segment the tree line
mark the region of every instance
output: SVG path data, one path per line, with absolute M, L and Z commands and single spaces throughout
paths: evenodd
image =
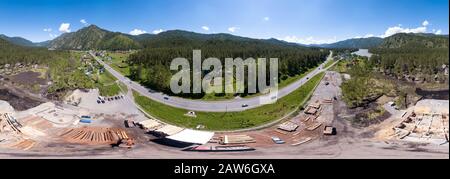
M 193 50 L 201 50 L 202 54 L 202 60 L 212 57 L 217 58 L 224 64 L 225 58 L 241 58 L 244 60 L 248 58 L 252 58 L 256 59 L 261 58 L 279 58 L 279 79 L 286 79 L 303 73 L 325 61 L 325 60 L 330 51 L 317 49 L 312 49 L 295 46 L 281 46 L 275 44 L 251 41 L 215 40 L 208 40 L 201 42 L 189 40 L 189 43 L 184 40 L 178 39 L 170 42 L 170 44 L 164 45 L 159 44 L 152 47 L 148 47 L 135 54 L 130 55 L 128 62 L 130 66 L 131 78 L 134 80 L 140 81 L 153 89 L 170 93 L 169 87 L 171 75 L 177 72 L 169 70 L 171 60 L 180 57 L 187 58 L 192 66 Z M 204 71 L 203 76 L 209 72 Z

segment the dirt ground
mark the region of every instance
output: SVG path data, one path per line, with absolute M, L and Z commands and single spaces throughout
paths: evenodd
M 43 103 L 40 101 L 38 101 L 26 96 L 21 96 L 15 94 L 17 93 L 14 93 L 7 89 L 2 89 L 0 86 L 0 100 L 6 101 L 12 105 L 10 106 L 13 106 L 15 110 L 23 111 L 37 106 L 41 104 Z
M 293 159 L 300 158 L 449 158 L 448 144 L 443 146 L 429 145 L 398 141 L 382 141 L 374 139 L 375 132 L 379 130 L 379 126 L 392 121 L 388 119 L 378 125 L 364 129 L 354 128 L 345 118 L 350 114 L 346 109 L 345 104 L 340 99 L 339 77 L 334 73 L 329 73 L 332 77 L 328 78 L 329 86 L 322 80 L 310 102 L 334 97 L 338 98 L 331 104 L 324 105 L 320 117 L 316 119 L 324 124 L 312 132 L 303 129 L 310 123 L 301 124 L 299 120 L 302 116 L 295 117 L 289 120 L 300 125 L 298 131 L 284 134 L 276 131 L 277 126 L 262 130 L 242 133 L 252 137 L 258 142 L 248 145 L 257 149 L 255 151 L 247 152 L 215 153 L 184 152 L 181 148 L 166 146 L 154 142 L 155 137 L 147 134 L 140 128 L 124 128 L 124 119 L 139 119 L 140 115 L 123 113 L 118 110 L 122 105 L 133 103 L 125 101 L 119 101 L 115 104 L 111 104 L 104 106 L 96 104 L 94 100 L 84 101 L 86 106 L 103 106 L 106 113 L 93 115 L 94 119 L 92 124 L 78 124 L 71 128 L 77 128 L 85 126 L 94 127 L 121 128 L 137 140 L 134 149 L 113 148 L 109 145 L 87 145 L 71 143 L 66 141 L 60 137 L 62 133 L 71 127 L 48 127 L 48 123 L 38 118 L 23 118 L 24 125 L 36 130 L 28 130 L 35 135 L 41 132 L 46 135 L 30 139 L 37 141 L 33 147 L 27 151 L 14 149 L 0 148 L 0 158 L 130 158 L 191 158 L 195 159 L 212 158 L 246 158 L 250 159 L 269 158 Z M 337 136 L 323 136 L 322 132 L 325 125 L 331 125 L 337 128 Z M 286 141 L 284 145 L 275 145 L 271 139 L 272 136 L 276 136 Z M 309 142 L 295 146 L 290 145 L 307 137 L 314 138 Z M 96 99 L 94 95 L 87 99 Z
M 41 75 L 41 74 L 37 72 L 27 71 L 28 72 L 23 72 L 13 76 L 10 78 L 12 82 L 17 83 L 24 85 L 35 85 L 33 84 L 45 85 L 47 84 L 47 80 L 38 77 Z

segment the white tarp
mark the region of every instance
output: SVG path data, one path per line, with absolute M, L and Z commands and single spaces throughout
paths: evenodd
M 213 137 L 214 136 L 214 132 L 198 131 L 196 130 L 186 129 L 182 131 L 173 135 L 166 137 L 167 138 L 173 140 L 187 143 L 198 144 L 205 144 L 209 142 Z
M 168 125 L 166 125 L 156 130 L 156 132 L 164 134 L 168 136 L 174 135 L 182 131 L 184 129 L 176 126 Z
M 158 122 L 154 120 L 146 120 L 138 123 L 144 127 L 144 128 L 151 129 L 155 128 L 162 125 L 163 124 L 161 124 Z
M 0 113 L 13 113 L 14 111 L 13 107 L 7 102 L 5 101 L 0 100 Z

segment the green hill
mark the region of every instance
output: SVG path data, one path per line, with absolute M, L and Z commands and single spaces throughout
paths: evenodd
M 314 45 L 312 46 L 316 46 L 326 48 L 348 48 L 367 49 L 377 47 L 383 43 L 383 39 L 381 38 L 375 37 L 372 37 L 368 38 L 360 38 L 350 39 L 334 43 L 330 44 Z
M 23 46 L 34 46 L 36 45 L 32 42 L 28 40 L 21 37 L 9 37 L 5 35 L 1 34 L 0 35 L 0 39 L 6 40 L 7 41 L 13 44 Z
M 449 40 L 448 36 L 429 34 L 413 34 L 399 33 L 401 34 L 396 34 L 392 36 L 385 38 L 383 42 L 379 47 L 380 48 L 448 48 L 449 46 Z
M 448 76 L 445 71 L 449 64 L 449 40 L 448 36 L 429 34 L 397 34 L 390 37 L 385 38 L 383 44 L 376 48 L 370 49 L 371 53 L 375 54 L 371 59 L 371 61 L 380 72 L 389 75 L 393 75 L 398 78 L 422 83 L 424 82 L 437 83 L 448 83 Z
M 116 33 L 105 30 L 98 27 L 94 25 L 80 29 L 81 30 L 71 33 L 67 33 L 60 36 L 50 42 L 48 48 L 59 49 L 82 50 L 100 49 L 101 50 L 123 50 L 136 49 L 141 48 L 139 44 L 127 35 L 120 33 Z

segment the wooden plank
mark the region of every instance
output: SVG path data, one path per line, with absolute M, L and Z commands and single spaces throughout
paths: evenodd
M 312 139 L 313 138 L 309 137 L 307 138 L 306 138 L 302 140 L 301 140 L 298 142 L 290 145 L 294 146 L 297 146 L 308 142 L 312 140 Z

